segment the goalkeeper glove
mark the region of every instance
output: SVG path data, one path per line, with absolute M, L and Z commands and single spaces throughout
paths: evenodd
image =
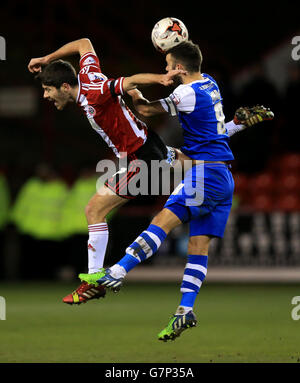
M 237 126 L 241 124 L 247 126 L 245 127 L 250 127 L 256 124 L 265 120 L 272 120 L 274 117 L 274 113 L 269 109 L 271 108 L 266 108 L 262 105 L 257 105 L 253 107 L 241 107 L 236 110 L 234 117 L 234 122 Z

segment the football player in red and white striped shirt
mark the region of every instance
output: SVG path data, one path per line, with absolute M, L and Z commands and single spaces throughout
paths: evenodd
M 128 186 L 138 172 L 138 159 L 143 159 L 145 152 L 148 158 L 160 160 L 166 158 L 168 149 L 156 134 L 148 132 L 147 126 L 134 115 L 125 104 L 121 96 L 126 92 L 133 92 L 137 86 L 155 84 L 160 84 L 167 86 L 173 84 L 173 77 L 185 71 L 179 70 L 174 70 L 165 74 L 139 74 L 128 77 L 120 77 L 116 79 L 109 79 L 102 73 L 99 60 L 89 39 L 85 38 L 68 43 L 52 53 L 43 57 L 31 59 L 28 65 L 29 71 L 37 74 L 44 90 L 44 98 L 53 102 L 58 110 L 62 110 L 70 102 L 76 102 L 84 111 L 92 127 L 105 141 L 118 158 L 124 151 L 127 155 L 129 165 L 125 174 L 116 174 L 117 182 L 109 182 L 90 199 L 85 211 L 88 223 L 89 236 L 88 243 L 88 260 L 89 274 L 98 271 L 103 265 L 108 239 L 108 230 L 105 218 L 111 210 L 126 203 L 132 196 L 123 194 L 121 189 Z M 105 295 L 105 290 L 102 286 L 94 287 L 82 282 L 77 290 L 63 299 L 64 303 L 79 304 L 90 299 L 101 297 Z M 60 59 L 73 54 L 80 54 L 80 70 L 78 74 L 70 63 Z M 164 109 L 158 104 L 159 112 L 164 113 Z

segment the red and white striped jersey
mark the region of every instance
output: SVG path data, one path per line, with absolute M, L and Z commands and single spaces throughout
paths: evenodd
M 86 53 L 81 58 L 79 63 L 80 69 L 78 76 L 79 88 L 76 102 L 82 107 L 91 125 L 104 140 L 113 151 L 118 158 L 121 152 L 126 152 L 128 155 L 134 152 L 143 145 L 147 138 L 147 128 L 146 124 L 137 118 L 126 105 L 121 96 L 123 93 L 123 85 L 124 76 L 117 79 L 108 79 L 101 71 L 99 59 L 94 53 Z

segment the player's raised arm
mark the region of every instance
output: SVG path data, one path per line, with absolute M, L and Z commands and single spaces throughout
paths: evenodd
M 83 39 L 76 40 L 66 44 L 57 50 L 45 56 L 37 58 L 32 58 L 28 65 L 28 70 L 33 73 L 41 71 L 43 65 L 47 65 L 52 61 L 71 55 L 78 54 L 81 56 L 88 52 L 95 54 L 95 51 L 91 42 L 88 38 L 81 38 Z

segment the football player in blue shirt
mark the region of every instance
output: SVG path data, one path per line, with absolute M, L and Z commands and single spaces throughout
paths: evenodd
M 222 238 L 231 208 L 234 188 L 234 181 L 227 161 L 232 161 L 234 157 L 229 146 L 229 136 L 246 126 L 236 124 L 233 120 L 225 125 L 225 117 L 223 113 L 221 93 L 216 82 L 211 76 L 201 72 L 202 54 L 197 44 L 187 41 L 169 50 L 166 55 L 167 71 L 178 68 L 186 72 L 177 76 L 178 85 L 171 95 L 167 98 L 150 102 L 138 91 L 131 91 L 134 104 L 139 113 L 145 116 L 150 116 L 161 113 L 168 113 L 173 116 L 177 115 L 183 129 L 184 142 L 180 150 L 192 161 L 193 165 L 186 173 L 184 178 L 168 199 L 162 211 L 158 213 L 151 223 L 126 250 L 126 254 L 118 263 L 107 269 L 94 274 L 79 274 L 80 279 L 91 284 L 100 285 L 116 290 L 120 288 L 126 273 L 156 252 L 170 231 L 177 226 L 188 222 L 190 226 L 190 232 L 187 261 L 181 286 L 182 297 L 178 308 L 166 327 L 158 335 L 158 339 L 165 341 L 178 337 L 185 329 L 195 326 L 197 321 L 193 309 L 196 298 L 207 272 L 208 254 L 211 239 L 215 237 Z M 273 113 L 262 107 L 259 113 L 255 114 L 255 122 L 273 118 Z

